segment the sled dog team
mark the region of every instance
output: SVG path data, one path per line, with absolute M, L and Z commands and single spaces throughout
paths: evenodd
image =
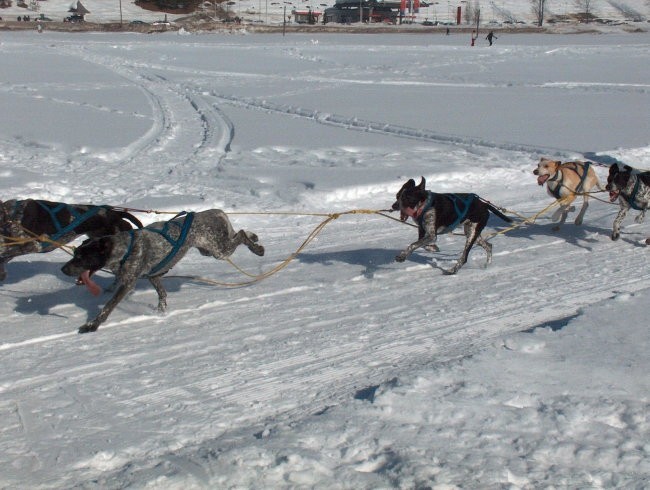
M 95 331 L 117 305 L 135 286 L 138 278 L 147 278 L 158 294 L 158 311 L 165 312 L 167 295 L 161 279 L 193 246 L 203 255 L 221 259 L 229 257 L 242 243 L 254 254 L 264 256 L 264 248 L 254 233 L 243 230 L 235 232 L 226 214 L 217 209 L 179 214 L 170 220 L 156 222 L 146 226 L 128 212 L 111 206 L 82 205 L 29 199 L 0 202 L 0 281 L 6 277 L 5 264 L 13 258 L 24 254 L 48 252 L 81 236 L 89 237 L 74 251 L 73 257 L 61 268 L 65 275 L 75 277 L 77 284 L 83 284 L 96 296 L 102 291 L 90 276 L 103 268 L 115 274 L 114 293 L 97 316 L 80 327 L 79 333 Z M 426 189 L 426 182 L 423 176 L 419 184 L 410 178 L 399 190 L 391 209 L 400 212 L 400 219 L 405 222 L 409 217 L 418 224 L 418 238 L 395 257 L 397 262 L 404 262 L 418 247 L 437 252 L 436 239 L 439 234 L 449 233 L 462 224 L 465 236 L 465 245 L 456 263 L 445 274 L 455 274 L 466 262 L 469 253 L 475 242 L 486 251 L 488 265 L 492 257 L 492 245 L 480 235 L 492 213 L 507 223 L 513 221 L 491 203 L 473 193 L 436 193 Z M 560 207 L 553 216 L 556 231 L 564 223 L 575 199 L 582 195 L 582 206 L 575 220 L 576 226 L 581 224 L 589 204 L 589 193 L 594 189 L 603 190 L 591 162 L 563 162 L 542 158 L 533 172 L 540 186 L 546 185 L 548 194 L 560 200 Z M 619 201 L 620 209 L 613 223 L 612 240 L 619 239 L 621 223 L 630 209 L 641 211 L 635 222 L 641 223 L 650 204 L 650 171 L 640 171 L 624 164 L 615 164 L 610 167 L 606 186 L 611 202 Z

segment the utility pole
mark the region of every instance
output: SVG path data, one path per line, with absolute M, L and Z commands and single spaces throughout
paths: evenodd
M 121 0 L 119 0 L 120 19 L 120 26 L 124 25 L 123 24 L 122 9 L 122 4 Z

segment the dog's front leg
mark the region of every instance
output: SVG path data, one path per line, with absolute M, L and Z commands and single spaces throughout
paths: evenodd
M 166 291 L 162 283 L 162 276 L 156 276 L 154 277 L 148 277 L 149 281 L 154 287 L 158 295 L 158 300 L 159 298 L 157 309 L 160 313 L 164 313 L 166 311 L 167 305 L 166 301 L 167 295 Z
M 425 232 L 423 237 L 409 245 L 409 246 L 394 258 L 398 262 L 404 262 L 412 252 L 421 247 L 433 247 L 437 239 L 436 227 L 435 224 L 436 220 L 435 211 L 431 210 L 425 217 L 423 222 L 424 232 Z
M 565 222 L 567 218 L 569 212 L 573 210 L 571 205 L 576 197 L 574 196 L 568 196 L 563 198 L 560 202 L 560 206 L 552 218 L 556 219 L 556 217 L 559 213 L 559 221 L 556 226 L 552 227 L 554 231 L 558 231 Z
M 621 224 L 627 213 L 629 209 L 627 206 L 621 206 L 618 214 L 614 221 L 613 226 L 613 231 L 611 235 L 611 239 L 615 241 L 620 238 L 620 230 Z
M 635 219 L 635 223 L 639 224 L 643 222 L 645 217 L 645 213 L 646 211 L 644 208 L 640 213 Z
M 585 214 L 589 206 L 588 197 L 586 193 L 583 198 L 583 204 L 579 213 L 574 222 L 574 224 L 578 226 L 582 225 Z
M 112 298 L 106 303 L 97 317 L 80 327 L 78 331 L 80 333 L 87 333 L 96 331 L 101 323 L 103 323 L 117 305 L 127 294 L 134 287 L 135 283 L 126 285 L 120 284 Z

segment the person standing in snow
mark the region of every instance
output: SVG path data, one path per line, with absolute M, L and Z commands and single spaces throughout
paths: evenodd
M 493 43 L 493 39 L 499 39 L 494 35 L 493 31 L 490 31 L 486 37 L 486 41 L 487 39 L 491 47 Z

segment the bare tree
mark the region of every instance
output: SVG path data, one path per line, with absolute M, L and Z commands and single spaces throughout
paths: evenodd
M 473 1 L 475 2 L 467 1 L 464 16 L 465 22 L 468 24 L 474 24 L 478 21 L 480 14 L 480 4 L 478 0 Z
M 585 22 L 589 23 L 592 15 L 593 0 L 575 0 L 575 4 L 580 10 Z
M 536 20 L 537 25 L 540 27 L 543 25 L 545 9 L 546 0 L 531 0 L 532 10 Z

